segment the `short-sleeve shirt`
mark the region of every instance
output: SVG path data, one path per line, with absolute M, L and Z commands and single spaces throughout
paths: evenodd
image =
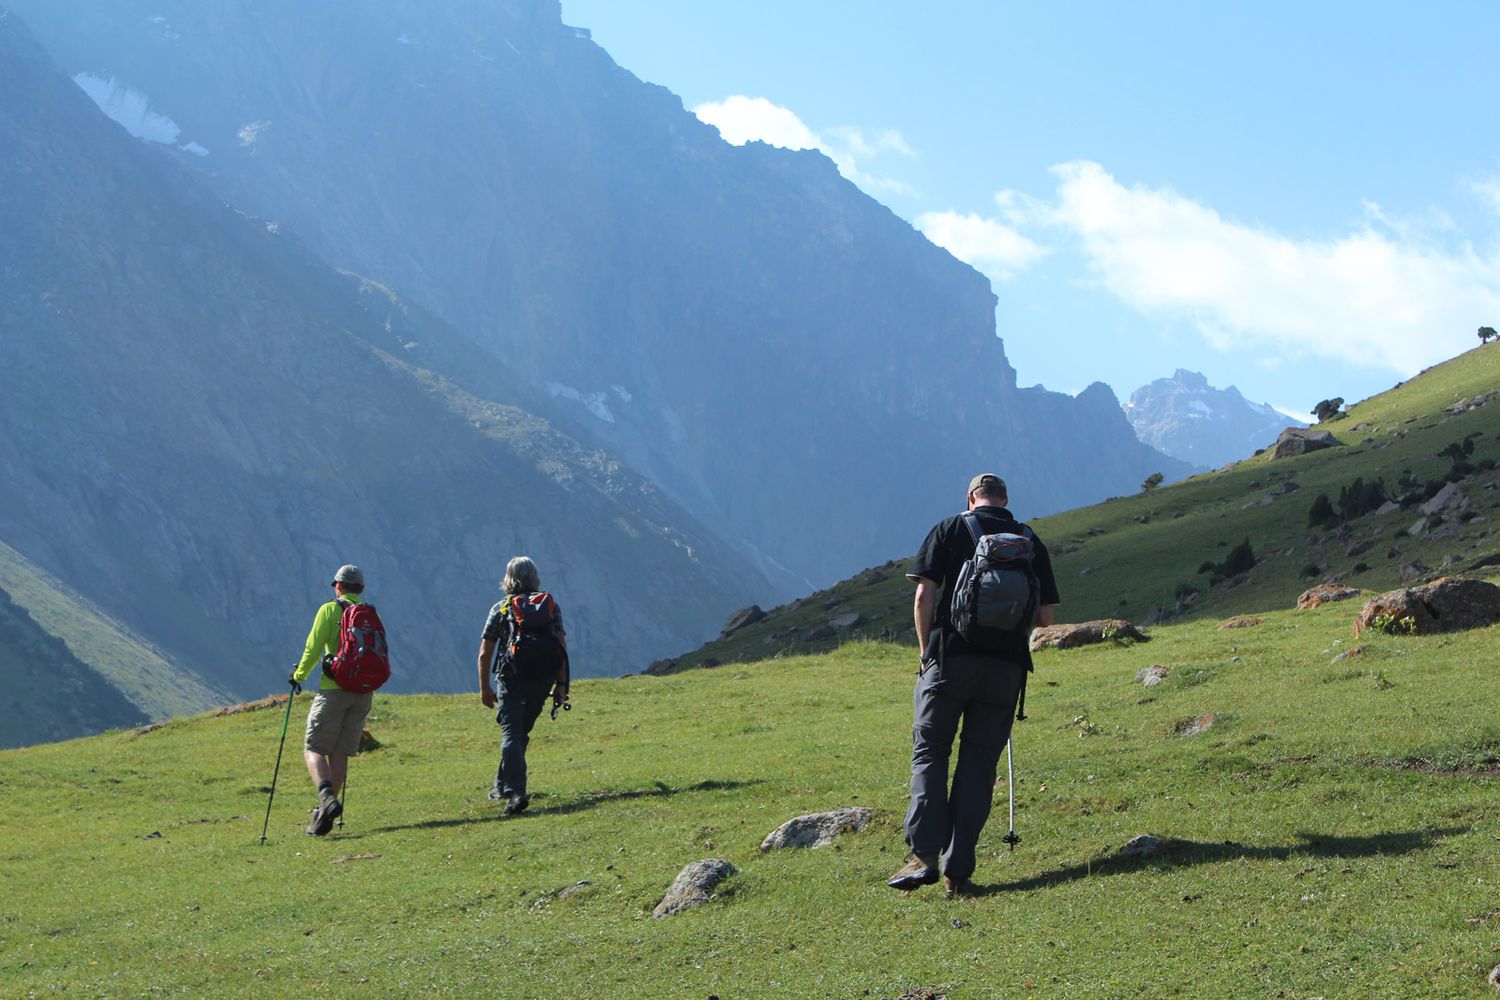
M 939 584 L 940 588 L 933 629 L 928 641 L 928 649 L 941 640 L 943 653 L 965 653 L 972 652 L 953 626 L 951 619 L 952 595 L 960 569 L 974 554 L 976 543 L 960 513 L 938 523 L 929 533 L 907 573 L 909 579 L 925 578 Z M 1039 602 L 1044 605 L 1058 605 L 1060 599 L 1047 548 L 1033 531 L 1034 553 L 1032 567 L 1040 587 Z M 1018 533 L 1023 526 L 1006 508 L 986 505 L 974 508 L 983 535 L 1003 532 Z M 987 654 L 1030 669 L 1029 630 L 1017 630 L 1014 644 L 1011 648 Z
M 512 621 L 509 612 L 509 603 L 512 597 L 508 596 L 492 606 L 486 620 L 482 636 L 483 640 L 494 641 L 502 649 L 509 643 Z M 556 611 L 553 626 L 553 634 L 561 639 L 565 636 L 562 613 L 559 605 Z

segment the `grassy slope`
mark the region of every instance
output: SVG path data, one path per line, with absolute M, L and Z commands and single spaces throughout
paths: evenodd
M 167 659 L 163 653 L 102 612 L 4 543 L 0 543 L 0 577 L 11 596 L 45 631 L 64 640 L 72 654 L 112 682 L 147 717 L 157 719 L 200 711 L 237 700 L 191 671 Z
M 1500 959 L 1500 908 L 1494 900 L 1497 781 L 1482 768 L 1500 757 L 1500 730 L 1473 697 L 1492 671 L 1493 629 L 1447 638 L 1378 637 L 1358 659 L 1329 663 L 1350 641 L 1351 602 L 1308 612 L 1278 611 L 1252 630 L 1217 631 L 1211 621 L 1163 626 L 1149 645 L 1041 653 L 1018 743 L 1021 848 L 1006 852 L 1003 785 L 980 857 L 981 899 L 946 901 L 935 888 L 901 896 L 881 884 L 899 863 L 909 745 L 911 652 L 900 645 L 851 644 L 832 654 L 671 676 L 580 682 L 574 713 L 540 725 L 532 750 L 533 812 L 507 820 L 483 796 L 494 760 L 496 728 L 473 697 L 379 697 L 370 727 L 385 746 L 355 763 L 346 830 L 316 842 L 300 833 L 311 795 L 295 754 L 284 765 L 268 846 L 256 846 L 282 712 L 182 719 L 141 737 L 123 733 L 0 754 L 0 993 L 288 995 L 758 996 L 898 996 L 907 988 L 946 986 L 950 997 L 1488 996 L 1483 974 Z M 877 809 L 877 823 L 830 849 L 760 855 L 760 838 L 791 815 L 855 803 Z M 647 914 L 682 865 L 704 857 L 726 857 L 743 870 L 707 908 L 662 921 Z M 1145 831 L 1184 842 L 1153 861 L 1120 862 L 1113 851 Z M 1173 736 L 1176 721 L 1212 710 L 1222 723 L 1198 737 Z M 1131 682 L 1137 668 L 1155 661 L 1175 672 L 1149 693 Z M 1481 770 L 1441 774 L 1396 764 L 1405 759 Z M 582 880 L 590 883 L 568 899 L 555 892 Z
M 1500 382 L 1500 348 L 1478 347 L 1394 389 L 1358 404 L 1345 419 L 1325 425 L 1347 446 L 1276 461 L 1268 453 L 1158 490 L 1031 521 L 1051 550 L 1063 600 L 1059 622 L 1115 616 L 1140 622 L 1160 606 L 1172 607 L 1180 583 L 1203 590 L 1184 617 L 1210 617 L 1288 607 L 1311 582 L 1301 572 L 1309 563 L 1350 584 L 1378 592 L 1397 587 L 1400 567 L 1417 559 L 1437 571 L 1449 555 L 1459 556 L 1459 569 L 1500 551 L 1500 493 L 1493 488 L 1500 474 L 1478 472 L 1461 484 L 1482 519 L 1466 524 L 1457 538 L 1426 540 L 1395 537 L 1420 516 L 1415 509 L 1384 517 L 1367 515 L 1352 523 L 1350 539 L 1308 529 L 1308 509 L 1319 492 L 1337 502 L 1339 489 L 1356 478 L 1383 479 L 1390 490 L 1407 468 L 1420 480 L 1440 479 L 1451 464 L 1436 454 L 1450 443 L 1478 433 L 1472 462 L 1500 457 L 1500 400 L 1455 417 L 1442 414 L 1443 408 L 1460 399 L 1493 391 Z M 911 640 L 911 586 L 903 577 L 906 559 L 877 568 L 883 579 L 872 583 L 870 571 L 773 612 L 767 620 L 678 658 L 679 668 L 829 649 L 853 636 Z M 1221 561 L 1231 547 L 1247 537 L 1261 563 L 1235 586 L 1208 587 L 1208 576 L 1197 571 L 1204 561 Z M 851 632 L 813 643 L 803 639 L 809 629 L 847 611 L 860 611 L 863 619 Z M 1300 488 L 1262 507 L 1259 502 L 1290 480 Z M 1369 542 L 1369 551 L 1350 558 L 1345 551 L 1356 541 Z M 1026 497 L 1016 497 L 1017 516 L 1025 516 Z M 914 526 L 914 544 L 926 526 Z

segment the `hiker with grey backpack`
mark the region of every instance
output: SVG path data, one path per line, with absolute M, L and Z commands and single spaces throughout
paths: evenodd
M 568 708 L 569 672 L 566 637 L 561 614 L 554 596 L 542 590 L 537 566 L 528 556 L 517 556 L 509 561 L 501 587 L 506 596 L 489 610 L 477 659 L 481 699 L 486 708 L 497 708 L 496 722 L 501 726 L 500 759 L 489 799 L 505 802 L 505 814 L 521 813 L 528 807 L 526 751 L 531 731 L 550 696 L 555 720 L 558 708 Z
M 965 512 L 943 520 L 930 531 L 906 576 L 915 583 L 914 617 L 919 647 L 919 668 L 915 691 L 910 796 L 904 831 L 911 853 L 906 864 L 887 881 L 891 887 L 907 891 L 942 880 L 949 897 L 971 893 L 979 838 L 990 811 L 999 757 L 1010 741 L 1013 718 L 1023 717 L 1025 679 L 1032 666 L 1028 638 L 1033 627 L 1049 625 L 1059 597 L 1046 545 L 1007 510 L 1008 490 L 998 475 L 982 474 L 970 481 Z M 948 766 L 955 737 L 959 745 L 950 788 Z M 1013 827 L 1007 842 L 1016 843 Z

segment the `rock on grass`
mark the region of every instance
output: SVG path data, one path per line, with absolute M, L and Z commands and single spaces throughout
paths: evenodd
M 1489 626 L 1500 620 L 1500 588 L 1488 582 L 1454 577 L 1444 577 L 1427 584 L 1386 592 L 1367 601 L 1355 619 L 1353 630 L 1355 636 L 1374 626 L 1377 617 L 1399 622 L 1411 618 L 1413 633 L 1421 635 L 1460 631 Z
M 847 807 L 835 811 L 799 816 L 788 821 L 766 836 L 759 848 L 764 851 L 781 848 L 813 848 L 825 846 L 841 833 L 861 831 L 868 823 L 872 815 L 871 809 L 861 807 Z
M 1105 619 L 1073 624 L 1047 626 L 1034 630 L 1030 639 L 1030 647 L 1032 651 L 1048 648 L 1064 649 L 1116 640 L 1149 641 L 1150 635 L 1128 621 L 1116 619 Z
M 719 859 L 707 859 L 691 863 L 681 871 L 653 911 L 652 916 L 658 918 L 676 914 L 684 910 L 704 904 L 712 898 L 713 891 L 723 880 L 736 873 L 737 869 L 727 861 Z
M 1303 592 L 1297 599 L 1296 608 L 1305 610 L 1318 607 L 1324 604 L 1348 599 L 1361 594 L 1361 589 L 1332 583 L 1321 583 Z

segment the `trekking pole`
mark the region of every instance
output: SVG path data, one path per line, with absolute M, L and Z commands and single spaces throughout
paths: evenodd
M 339 829 L 342 829 L 344 825 L 344 815 L 347 811 L 347 789 L 349 781 L 348 768 L 348 763 L 346 760 L 346 772 L 343 786 L 340 790 L 339 798 L 342 808 L 336 822 Z
M 287 697 L 287 705 L 273 776 L 262 833 L 259 838 L 261 846 L 265 845 L 270 814 L 281 763 L 292 703 L 297 689 L 294 683 Z
M 1020 839 L 1015 830 L 1014 764 L 1013 757 L 1013 739 L 1007 741 L 1007 783 L 1009 803 L 1009 831 L 1004 840 L 1009 846 L 1012 852 Z

